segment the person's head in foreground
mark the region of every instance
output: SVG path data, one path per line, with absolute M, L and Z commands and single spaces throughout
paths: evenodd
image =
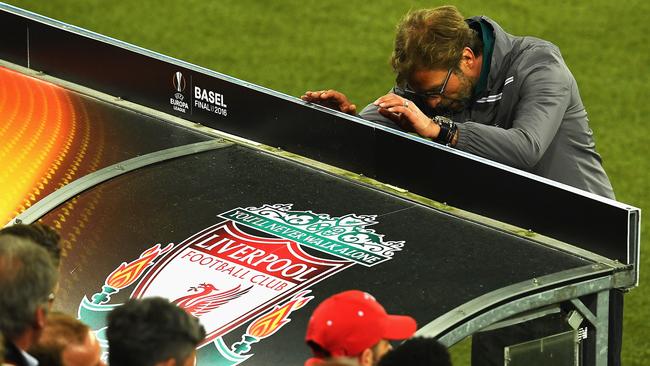
M 379 362 L 378 366 L 400 366 L 404 365 L 415 366 L 452 366 L 451 359 L 446 347 L 441 344 L 434 338 L 415 337 L 406 341 L 386 354 Z
M 5 339 L 5 362 L 10 363 L 17 363 L 26 362 L 25 358 L 32 357 L 24 352 L 38 340 L 46 323 L 47 314 L 50 310 L 53 299 L 53 291 L 58 278 L 57 271 L 47 251 L 29 239 L 0 233 L 0 331 Z
M 198 320 L 167 300 L 159 297 L 152 297 L 143 299 L 132 299 L 112 311 L 108 317 L 107 337 L 109 345 L 109 364 L 115 366 L 195 366 L 196 358 L 195 349 L 204 338 L 206 333 Z
M 306 334 L 306 342 L 311 347 L 314 357 L 310 358 L 304 365 L 309 366 L 320 365 L 323 361 L 343 363 L 352 361 L 355 365 L 368 366 L 376 365 L 381 357 L 392 348 L 388 340 L 402 340 L 411 337 L 416 331 L 416 323 L 414 319 L 408 316 L 392 315 L 387 314 L 384 308 L 368 293 L 356 290 L 349 290 L 331 296 L 318 305 L 310 318 Z
M 32 241 L 45 249 L 51 257 L 54 265 L 58 268 L 60 264 L 62 250 L 60 240 L 60 234 L 52 227 L 37 222 L 30 224 L 17 224 L 0 229 L 0 235 L 11 235 L 32 240 Z
M 101 359 L 101 350 L 99 342 L 89 327 L 77 319 L 69 315 L 57 312 L 49 314 L 47 323 L 38 342 L 29 349 L 29 353 L 33 355 L 39 362 L 39 366 L 105 366 Z

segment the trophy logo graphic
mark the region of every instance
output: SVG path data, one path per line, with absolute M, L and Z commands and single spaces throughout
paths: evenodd
M 182 72 L 178 71 L 172 75 L 172 85 L 174 90 L 174 94 L 169 100 L 173 110 L 179 112 L 184 113 L 188 113 L 189 107 L 188 100 L 185 100 L 184 92 L 187 86 L 187 82 L 185 77 Z
M 186 86 L 186 82 L 185 78 L 182 73 L 179 71 L 174 74 L 173 79 L 173 85 L 176 91 L 178 92 L 182 92 L 185 90 Z

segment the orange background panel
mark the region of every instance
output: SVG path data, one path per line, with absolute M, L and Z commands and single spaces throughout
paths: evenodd
M 101 131 L 91 131 L 88 113 L 79 96 L 53 84 L 29 77 L 9 69 L 0 66 L 0 224 L 5 224 L 36 202 L 57 189 L 91 171 L 96 170 L 102 154 L 103 138 Z

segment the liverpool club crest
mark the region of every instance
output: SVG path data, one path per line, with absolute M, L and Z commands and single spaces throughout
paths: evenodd
M 239 364 L 251 356 L 252 345 L 275 333 L 290 320 L 291 312 L 298 310 L 314 297 L 308 296 L 311 286 L 353 265 L 374 266 L 391 259 L 394 253 L 402 249 L 404 242 L 383 240 L 383 236 L 366 227 L 377 223 L 374 216 L 350 214 L 342 217 L 330 217 L 326 214 L 316 214 L 310 211 L 292 211 L 289 203 L 258 207 L 238 208 L 220 214 L 226 220 L 194 234 L 179 244 L 155 245 L 142 252 L 139 258 L 120 264 L 106 279 L 101 291 L 83 299 L 79 309 L 79 317 L 96 331 L 99 339 L 103 340 L 106 314 L 119 304 L 110 304 L 111 295 L 134 286 L 130 298 L 157 296 L 166 298 L 199 319 L 208 334 L 198 350 L 198 364 L 207 363 L 225 365 Z M 222 336 L 245 323 L 250 323 L 240 341 L 229 346 L 224 343 Z M 328 253 L 326 259 L 312 253 Z M 250 231 L 261 232 L 264 236 L 255 235 Z M 313 249 L 308 253 L 305 248 Z

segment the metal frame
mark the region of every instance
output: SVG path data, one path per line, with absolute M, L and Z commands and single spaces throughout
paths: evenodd
M 452 310 L 418 330 L 417 335 L 435 337 L 442 343 L 448 347 L 477 332 L 518 323 L 544 315 L 549 311 L 547 306 L 568 301 L 595 329 L 595 337 L 594 359 L 597 366 L 607 366 L 609 322 L 609 291 L 618 287 L 619 282 L 635 282 L 635 275 L 629 271 L 618 272 L 613 268 L 607 268 L 601 264 L 593 265 L 554 274 L 508 286 L 477 298 Z M 578 298 L 593 294 L 597 296 L 596 304 L 597 308 L 596 314 L 592 313 Z M 596 278 L 584 279 L 595 276 Z
M 608 351 L 609 296 L 614 283 L 612 274 L 606 276 L 574 283 L 525 296 L 492 308 L 474 317 L 469 314 L 465 315 L 469 320 L 453 325 L 453 329 L 445 328 L 438 320 L 447 317 L 445 315 L 428 324 L 419 330 L 416 335 L 431 337 L 437 337 L 440 342 L 446 346 L 450 347 L 465 338 L 479 331 L 489 329 L 489 327 L 497 322 L 512 318 L 529 310 L 569 301 L 594 325 L 596 338 L 594 352 L 595 366 L 606 366 Z M 597 314 L 591 313 L 577 298 L 592 294 L 597 294 Z M 465 305 L 476 302 L 486 297 L 492 297 L 490 293 L 451 311 L 454 315 L 462 314 Z M 517 285 L 513 285 L 496 291 L 501 292 Z M 522 317 L 519 321 L 526 321 Z
M 28 224 L 34 222 L 47 213 L 75 196 L 89 189 L 113 178 L 140 168 L 183 156 L 194 154 L 206 151 L 224 148 L 234 144 L 220 140 L 210 140 L 181 146 L 158 151 L 123 161 L 104 168 L 80 178 L 48 195 L 19 215 L 5 226 L 23 223 Z
M 613 268 L 600 264 L 596 264 L 560 272 L 501 288 L 474 299 L 446 313 L 418 330 L 417 334 L 422 336 L 439 337 L 447 346 L 451 346 L 465 337 L 494 323 L 524 312 L 597 292 L 606 289 L 615 288 L 615 276 Z M 599 278 L 585 280 L 595 276 Z M 502 304 L 510 300 L 510 303 Z
M 641 217 L 642 213 L 641 210 L 629 210 L 628 219 L 628 263 L 634 263 L 635 278 L 634 287 L 639 286 L 640 274 L 640 268 L 641 224 Z

